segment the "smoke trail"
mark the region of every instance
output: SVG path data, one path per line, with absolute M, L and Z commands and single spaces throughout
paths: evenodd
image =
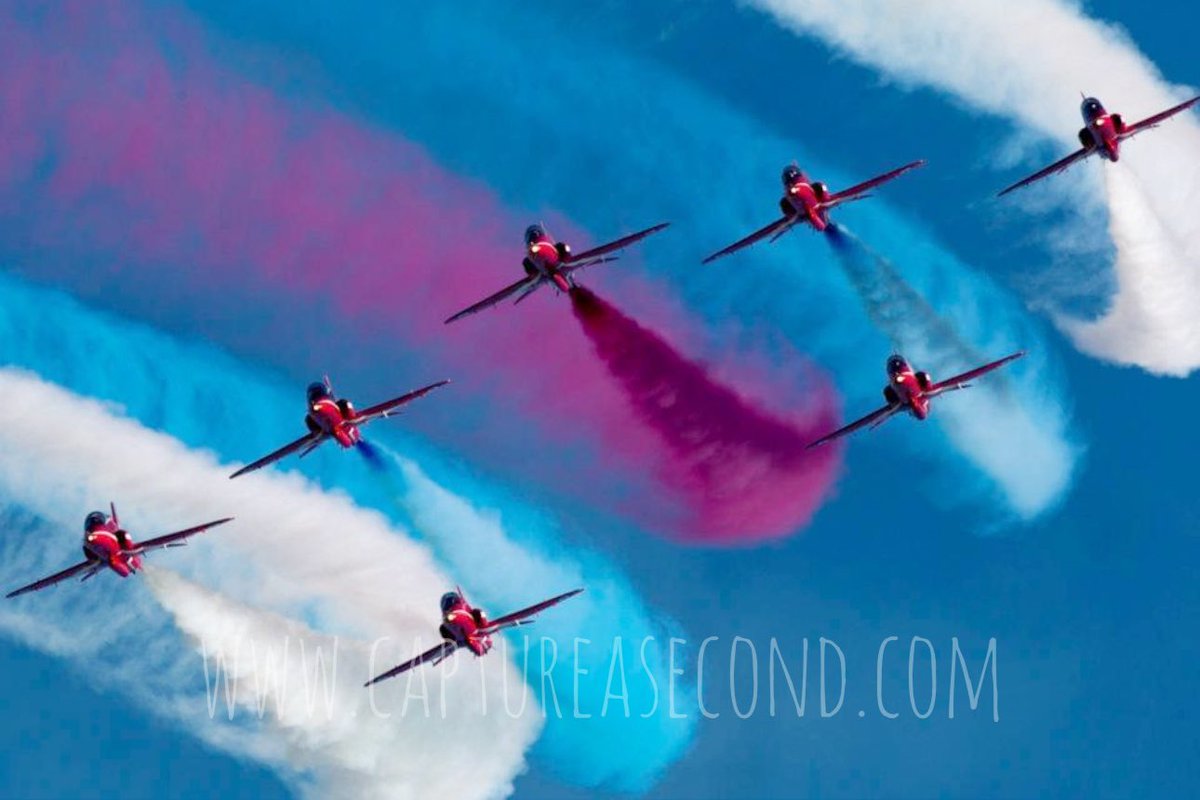
M 1077 89 L 1099 93 L 1108 108 L 1132 122 L 1169 107 L 1193 92 L 1169 84 L 1119 27 L 1087 17 L 1076 4 L 1054 0 L 996 0 L 966 4 L 943 0 L 921 0 L 900 5 L 868 0 L 752 0 L 798 34 L 814 35 L 859 62 L 913 85 L 926 85 L 945 91 L 976 108 L 1010 118 L 1060 143 L 1055 149 L 1039 148 L 1030 165 L 1079 146 L 1072 135 L 1079 126 Z M 1159 296 L 1195 298 L 1195 276 L 1200 266 L 1200 218 L 1193 212 L 1200 199 L 1200 121 L 1189 112 L 1147 135 L 1154 143 L 1138 140 L 1128 143 L 1122 162 L 1132 175 L 1126 178 L 1105 163 L 1104 193 L 1116 257 L 1117 290 L 1107 314 L 1091 324 L 1057 315 L 1056 320 L 1084 352 L 1120 363 L 1135 364 L 1157 374 L 1183 376 L 1200 366 L 1200 321 L 1191 302 L 1155 302 Z M 1091 198 L 1088 191 L 1073 191 L 1072 198 Z M 1155 187 L 1153 194 L 1140 192 L 1136 184 Z
M 658 438 L 637 423 L 579 332 L 564 323 L 565 305 L 546 290 L 515 309 L 505 307 L 446 328 L 441 320 L 507 282 L 520 266 L 520 232 L 526 223 L 486 188 L 443 169 L 420 148 L 319 105 L 284 98 L 212 61 L 213 44 L 186 16 L 110 0 L 67 5 L 63 14 L 37 16 L 12 12 L 0 29 L 0 102 L 7 104 L 0 134 L 40 142 L 31 158 L 11 165 L 11 179 L 0 193 L 0 221 L 12 229 L 5 246 L 19 252 L 29 274 L 65 281 L 88 298 L 175 330 L 195 331 L 273 364 L 318 374 L 334 365 L 362 391 L 394 392 L 393 377 L 380 368 L 398 361 L 432 375 L 453 375 L 460 388 L 412 417 L 419 429 L 499 471 L 515 461 L 528 465 L 518 478 L 566 494 L 571 502 L 655 512 L 674 484 L 656 482 L 642 464 L 663 460 Z M 604 443 L 618 434 L 637 446 L 613 452 Z M 288 314 L 263 314 L 266 301 L 287 303 Z M 634 518 L 643 528 L 656 524 L 661 516 L 650 512 Z M 512 423 L 500 427 L 460 424 L 499 418 Z M 194 270 L 163 269 L 163 264 L 193 264 Z M 558 233 L 570 238 L 572 225 L 560 223 Z M 557 481 L 567 471 L 584 480 Z
M 836 423 L 834 390 L 817 377 L 808 394 L 819 399 L 795 419 L 787 420 L 764 413 L 744 396 L 713 380 L 703 367 L 686 359 L 660 336 L 642 326 L 587 289 L 577 288 L 570 292 L 575 315 L 601 358 L 623 389 L 639 416 L 667 443 L 671 457 L 655 465 L 661 481 L 676 484 L 679 491 L 691 496 L 688 518 L 675 527 L 709 543 L 742 543 L 782 536 L 807 523 L 830 487 L 839 460 L 833 452 L 806 451 L 804 446 Z
M 212 664 L 212 684 L 205 689 L 215 696 L 216 715 L 228 714 L 230 701 L 245 715 L 256 713 L 265 695 L 269 698 L 267 722 L 283 745 L 287 767 L 300 774 L 335 775 L 306 788 L 312 797 L 377 798 L 451 796 L 490 798 L 512 794 L 512 776 L 504 760 L 519 759 L 530 738 L 509 738 L 508 712 L 493 707 L 491 714 L 481 715 L 480 675 L 495 689 L 499 683 L 483 665 L 459 662 L 408 680 L 413 699 L 410 710 L 381 692 L 364 691 L 361 677 L 391 664 L 377 659 L 378 653 L 410 655 L 408 648 L 374 648 L 372 644 L 320 635 L 299 622 L 243 606 L 166 571 L 148 573 L 150 587 L 176 624 Z M 221 741 L 229 735 L 229 725 L 207 726 L 204 736 L 217 744 L 236 744 Z M 432 738 L 426 729 L 437 725 L 452 735 Z M 503 647 L 489 657 L 503 659 Z
M 936 405 L 935 413 L 955 447 L 995 480 L 1016 512 L 1026 518 L 1033 517 L 1065 491 L 1065 476 L 1069 475 L 1071 451 L 1037 435 L 1036 409 L 1013 387 L 1008 370 L 974 386 L 966 397 L 947 398 Z M 827 237 L 874 323 L 888 336 L 894 347 L 921 368 L 944 377 L 968 370 L 1021 347 L 1021 342 L 997 342 L 989 352 L 982 354 L 961 338 L 950 323 L 937 314 L 933 307 L 912 289 L 889 262 L 840 225 L 827 228 Z
M 368 669 L 365 641 L 385 634 L 407 644 L 428 636 L 436 624 L 435 598 L 452 582 L 438 571 L 427 552 L 399 535 L 377 515 L 318 491 L 299 479 L 260 475 L 240 486 L 205 456 L 41 380 L 10 370 L 0 370 L 0 388 L 10 413 L 23 422 L 0 429 L 0 494 L 58 525 L 56 531 L 12 545 L 20 556 L 5 562 L 6 579 L 36 577 L 49 561 L 77 556 L 77 541 L 61 532 L 77 529 L 78 519 L 65 519 L 63 509 L 85 510 L 102 498 L 116 498 L 124 521 L 136 531 L 165 529 L 182 521 L 211 518 L 218 507 L 238 522 L 200 539 L 190 553 L 170 553 L 171 561 L 221 589 L 223 598 L 161 575 L 152 586 L 187 634 L 223 646 L 240 637 L 263 654 L 280 645 L 280 634 L 327 643 L 332 634 L 349 638 L 338 697 L 329 716 L 292 713 L 263 726 L 227 730 L 196 722 L 205 705 L 187 688 L 144 698 L 149 708 L 236 755 L 249 737 L 247 753 L 280 770 L 285 778 L 314 796 L 423 796 L 450 785 L 475 798 L 506 793 L 540 727 L 537 715 L 482 714 L 481 691 L 520 693 L 519 672 L 482 671 L 477 663 L 462 663 L 456 671 L 431 674 L 428 681 L 451 698 L 453 721 L 405 714 L 404 721 L 360 720 L 366 699 L 347 687 L 360 686 Z M 118 608 L 137 584 L 100 575 L 87 588 L 69 584 L 15 601 L 14 607 L 38 620 L 73 619 L 73 606 L 108 597 L 99 607 Z M 146 645 L 169 663 L 166 672 L 183 687 L 199 687 L 201 664 L 194 654 L 165 656 L 160 625 L 151 625 Z M 96 624 L 104 635 L 137 635 L 145 626 L 124 626 Z M 268 680 L 240 661 L 234 664 L 236 681 Z M 36 635 L 23 638 L 42 648 Z
M 357 452 L 361 455 L 365 463 L 372 469 L 376 471 L 382 471 L 386 469 L 386 464 L 378 449 L 371 443 L 362 438 L 356 445 Z
M 538 623 L 538 633 L 554 637 L 564 658 L 576 636 L 593 640 L 580 663 L 607 658 L 617 635 L 628 644 L 655 636 L 645 655 L 658 688 L 671 680 L 665 652 L 668 637 L 683 635 L 677 626 L 647 607 L 616 566 L 596 552 L 566 545 L 557 520 L 447 462 L 446 458 L 418 439 L 401 435 L 402 420 L 373 425 L 368 433 L 386 460 L 394 447 L 404 453 L 410 477 L 416 460 L 438 481 L 421 483 L 428 491 L 407 487 L 334 448 L 286 464 L 350 495 L 358 506 L 377 509 L 410 527 L 476 600 L 490 609 L 518 608 L 532 602 L 533 587 L 550 591 L 559 584 L 588 586 L 588 593 Z M 194 448 L 211 447 L 224 459 L 253 457 L 272 450 L 304 430 L 302 391 L 288 391 L 210 346 L 182 343 L 142 326 L 113 319 L 57 292 L 32 288 L 0 274 L 0 361 L 36 368 L 47 378 L 120 407 L 145 425 L 160 428 Z M 568 714 L 564 719 L 550 718 L 533 753 L 537 764 L 565 780 L 590 786 L 599 778 L 631 790 L 643 790 L 690 742 L 694 725 L 659 713 L 645 720 L 612 716 L 604 723 L 578 723 Z M 347 556 L 338 542 L 371 552 L 360 528 L 374 529 L 378 517 L 363 511 L 349 516 L 331 508 L 318 520 L 288 498 L 270 498 L 284 525 L 265 519 L 254 538 L 286 560 L 301 542 L 309 559 L 319 553 L 340 571 Z M 450 578 L 424 583 L 405 577 L 404 593 L 420 594 L 420 617 L 413 628 L 400 628 L 391 616 L 356 632 L 364 639 L 385 632 L 418 630 L 425 636 L 437 623 L 428 613 Z M 362 625 L 359 603 L 389 603 L 400 573 L 379 568 L 348 576 L 371 597 L 345 596 L 356 604 L 347 626 Z M 193 568 L 227 593 L 245 571 L 238 558 L 221 564 L 202 562 Z M 585 704 L 603 694 L 608 664 L 579 679 Z M 631 707 L 650 707 L 654 692 L 645 682 L 630 680 Z M 552 676 L 555 692 L 568 703 L 573 690 L 570 670 L 558 670 Z M 257 497 L 258 472 L 215 489 L 224 498 L 229 484 Z M 171 512 L 183 514 L 174 504 L 204 497 L 191 485 L 172 496 Z M 276 610 L 289 615 L 314 613 L 304 596 Z M 487 512 L 458 513 L 474 506 L 448 492 L 486 499 Z M 324 580 L 323 571 L 298 578 L 301 585 Z M 254 598 L 275 583 L 257 584 L 249 573 Z M 281 480 L 272 469 L 261 474 L 271 487 Z M 94 495 L 78 493 L 70 504 L 84 506 Z M 406 512 L 396 513 L 396 496 L 404 495 Z M 162 475 L 172 475 L 176 465 L 163 460 Z M 247 521 L 239 510 L 238 529 Z
M 937 368 L 980 361 L 983 357 L 964 341 L 949 322 L 938 315 L 931 305 L 907 283 L 891 263 L 875 252 L 843 226 L 833 224 L 824 231 L 872 321 L 891 341 L 894 348 L 904 352 L 922 353 L 922 360 L 939 362 Z
M 1126 162 L 1106 166 L 1105 184 L 1110 203 L 1109 233 L 1118 252 L 1114 266 L 1119 290 L 1103 317 L 1094 321 L 1083 321 L 1059 314 L 1055 322 L 1070 335 L 1082 352 L 1121 363 L 1141 366 L 1154 373 L 1184 377 L 1200 364 L 1200 324 L 1196 323 L 1200 300 L 1200 261 L 1180 257 L 1187 247 L 1166 225 L 1149 202 L 1148 193 Z

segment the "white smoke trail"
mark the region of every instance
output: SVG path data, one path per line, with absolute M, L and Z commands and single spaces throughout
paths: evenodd
M 515 720 L 500 708 L 500 695 L 489 699 L 490 714 L 482 714 L 481 680 L 491 680 L 493 690 L 501 670 L 479 671 L 483 663 L 463 658 L 440 669 L 411 673 L 391 684 L 390 690 L 412 694 L 411 710 L 402 714 L 402 706 L 386 690 L 364 691 L 362 676 L 390 667 L 400 647 L 381 647 L 376 651 L 372 644 L 318 634 L 296 621 L 246 607 L 165 571 L 151 574 L 151 586 L 180 629 L 205 650 L 214 666 L 220 655 L 225 677 L 236 682 L 229 694 L 213 680 L 208 701 L 216 710 L 217 725 L 208 724 L 203 736 L 220 745 L 230 728 L 220 723 L 230 697 L 234 697 L 243 714 L 253 714 L 265 700 L 273 727 L 271 746 L 280 748 L 282 760 L 290 770 L 324 775 L 312 795 L 354 798 L 496 797 L 511 792 L 512 764 L 520 760 L 531 739 L 520 730 L 533 720 Z M 264 642 L 276 648 L 267 654 L 258 649 Z M 425 647 L 437 635 L 426 629 Z M 239 734 L 229 744 L 239 745 L 245 736 Z
M 1059 0 L 911 0 L 902 4 L 878 0 L 749 0 L 797 33 L 816 36 L 857 62 L 876 69 L 907 85 L 923 85 L 945 91 L 976 109 L 1012 119 L 1056 142 L 1053 148 L 1039 148 L 1027 161 L 1038 166 L 1079 146 L 1073 135 L 1080 126 L 1078 91 L 1098 95 L 1108 108 L 1132 122 L 1175 104 L 1192 92 L 1169 84 L 1119 27 L 1088 18 L 1076 4 Z M 1200 268 L 1200 216 L 1193 212 L 1200 200 L 1200 123 L 1191 113 L 1175 118 L 1152 133 L 1128 142 L 1121 159 L 1133 176 L 1126 180 L 1106 165 L 1105 197 L 1117 256 L 1117 293 L 1105 318 L 1090 324 L 1057 319 L 1083 351 L 1121 363 L 1135 364 L 1155 373 L 1183 376 L 1200 366 L 1200 317 L 1185 302 L 1158 303 L 1158 298 L 1191 291 Z M 1076 191 L 1073 196 L 1090 203 L 1086 191 Z
M 416 639 L 436 637 L 436 598 L 453 582 L 438 571 L 429 553 L 389 526 L 382 516 L 357 508 L 343 497 L 321 492 L 297 476 L 266 473 L 231 481 L 213 459 L 28 374 L 0 369 L 0 389 L 12 424 L 0 427 L 0 496 L 61 527 L 62 533 L 10 542 L 3 579 L 18 584 L 78 557 L 78 515 L 112 497 L 135 538 L 217 516 L 236 515 L 236 522 L 198 538 L 189 552 L 151 555 L 150 559 L 187 569 L 222 591 L 212 592 L 161 571 L 146 582 L 183 632 L 212 651 L 244 644 L 263 654 L 279 649 L 283 638 L 331 648 L 334 634 L 342 642 L 331 713 L 269 715 L 260 725 L 208 721 L 200 656 L 177 648 L 151 607 L 125 601 L 137 588 L 100 574 L 89 586 L 66 585 L 14 601 L 0 613 L 0 625 L 29 644 L 83 664 L 98 653 L 122 653 L 137 666 L 129 674 L 170 674 L 174 679 L 146 691 L 133 682 L 115 684 L 204 740 L 276 766 L 287 780 L 313 797 L 425 797 L 439 794 L 483 798 L 507 794 L 542 723 L 534 703 L 517 719 L 505 712 L 482 713 L 484 696 L 523 695 L 518 670 L 484 669 L 485 660 L 457 658 L 446 669 L 423 671 L 434 712 L 399 714 L 399 700 L 408 688 L 402 680 L 372 696 L 381 711 L 392 713 L 392 720 L 373 717 L 370 693 L 360 687 L 370 668 L 370 639 L 393 637 L 376 655 L 381 668 L 409 654 Z M 245 689 L 274 679 L 251 661 L 234 660 L 235 685 Z M 295 687 L 304 678 L 299 672 L 288 679 Z M 436 708 L 445 697 L 446 717 Z M 81 607 L 84 624 L 74 625 Z M 298 691 L 288 704 L 302 702 Z
M 1186 377 L 1200 359 L 1200 270 L 1179 255 L 1186 249 L 1151 206 L 1144 188 L 1123 161 L 1106 169 L 1105 182 L 1112 209 L 1108 227 L 1118 255 L 1114 266 L 1120 290 L 1104 317 L 1092 322 L 1061 316 L 1055 320 L 1085 353 L 1147 368 L 1151 372 Z M 1179 324 L 1162 324 L 1163 320 L 1179 320 Z

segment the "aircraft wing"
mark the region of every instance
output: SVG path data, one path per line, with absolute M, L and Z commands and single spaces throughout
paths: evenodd
M 247 473 L 255 471 L 306 447 L 310 450 L 322 442 L 326 435 L 322 433 L 310 433 L 292 442 L 264 457 L 240 469 L 229 477 L 232 479 Z
M 1080 149 L 1076 151 L 1045 168 L 1000 191 L 997 196 L 1003 196 L 1017 189 L 1064 170 L 1076 162 L 1092 154 L 1097 148 L 1090 147 Z
M 447 657 L 457 649 L 458 645 L 451 641 L 443 641 L 438 645 L 411 659 L 373 678 L 364 684 L 364 688 L 406 672 L 411 669 L 429 662 L 437 662 Z
M 702 263 L 706 264 L 738 251 L 768 237 L 780 234 L 801 219 L 798 214 L 783 217 L 758 230 L 729 246 L 703 259 Z
M 827 435 L 808 444 L 805 449 L 812 449 L 854 432 L 866 426 L 877 427 L 903 408 L 900 403 L 894 403 L 883 407 L 862 418 L 855 421 Z
M 534 605 L 491 621 L 483 632 L 487 634 L 491 634 L 508 627 L 517 625 L 531 617 L 580 593 L 584 590 L 581 588 L 570 591 Z
M 92 574 L 102 566 L 101 562 L 94 560 L 88 560 L 75 565 L 69 568 L 8 593 L 6 598 L 13 598 L 26 593 L 36 591 L 58 583 L 90 570 Z
M 917 160 L 871 179 L 830 195 L 824 202 L 825 205 L 832 205 L 849 200 L 869 190 L 892 180 L 909 171 L 925 165 L 925 160 Z
M 577 254 L 572 254 L 567 261 L 568 264 L 595 258 L 609 254 L 625 248 L 651 235 L 668 227 L 670 223 L 661 223 L 654 226 L 611 242 Z
M 965 388 L 966 382 L 990 372 L 1025 355 L 1025 351 L 1019 351 L 1005 357 L 964 373 L 952 377 L 934 384 L 926 393 L 931 395 L 962 388 Z
M 467 308 L 453 315 L 445 320 L 443 324 L 448 324 L 466 316 L 471 315 L 490 307 L 500 302 L 523 289 L 533 289 L 541 280 L 541 276 L 527 276 Z
M 1120 134 L 1121 139 L 1130 137 L 1155 126 L 1161 122 L 1191 107 L 1200 101 L 1200 95 L 1164 111 L 1127 126 Z
M 448 384 L 450 380 L 442 380 L 384 402 L 361 410 L 355 418 L 349 422 L 355 425 L 361 425 L 381 417 L 385 418 L 391 415 L 394 411 L 402 406 L 427 394 L 435 389 Z
M 126 553 L 140 554 L 154 550 L 177 545 L 187 539 L 195 535 L 228 522 L 234 518 L 230 517 L 217 520 L 154 538 L 138 543 Z

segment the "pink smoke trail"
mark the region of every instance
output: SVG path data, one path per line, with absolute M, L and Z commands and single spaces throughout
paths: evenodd
M 343 386 L 371 381 L 373 391 L 444 376 L 455 378 L 455 391 L 406 418 L 426 435 L 496 470 L 510 472 L 519 463 L 519 477 L 602 507 L 617 508 L 647 527 L 695 516 L 697 495 L 646 470 L 671 458 L 659 434 L 639 420 L 551 292 L 447 327 L 440 320 L 520 275 L 521 232 L 533 215 L 514 214 L 484 186 L 444 170 L 420 147 L 346 116 L 317 101 L 255 85 L 213 57 L 235 46 L 209 37 L 186 13 L 114 0 L 74 0 L 43 14 L 33 2 L 8 3 L 0 16 L 0 218 L 27 271 L 167 327 L 208 338 L 296 374 L 335 373 Z
M 835 451 L 805 449 L 806 444 L 837 424 L 836 404 L 831 387 L 822 377 L 814 376 L 810 394 L 820 397 L 813 410 L 791 421 L 759 409 L 752 401 L 715 380 L 703 367 L 683 357 L 665 339 L 631 319 L 590 290 L 579 288 L 571 292 L 576 317 L 602 360 L 623 389 L 637 415 L 667 445 L 655 467 L 660 480 L 688 498 L 688 516 L 678 528 L 709 544 L 739 544 L 785 535 L 808 521 L 829 489 L 839 461 Z

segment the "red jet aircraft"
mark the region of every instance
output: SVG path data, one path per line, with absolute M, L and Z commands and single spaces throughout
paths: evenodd
M 84 561 L 60 572 L 8 593 L 6 597 L 11 598 L 56 584 L 82 573 L 81 581 L 85 581 L 106 567 L 124 578 L 142 569 L 141 555 L 155 549 L 184 546 L 188 538 L 209 529 L 229 522 L 233 518 L 224 518 L 148 540 L 140 544 L 136 543 L 120 525 L 115 506 L 110 504 L 111 516 L 107 516 L 100 511 L 91 512 L 85 519 L 83 545 Z
M 525 230 L 526 255 L 522 262 L 525 277 L 477 303 L 453 315 L 444 321 L 447 324 L 490 307 L 516 294 L 514 306 L 543 285 L 551 283 L 563 292 L 568 292 L 574 285 L 573 273 L 585 267 L 617 260 L 611 253 L 621 250 L 669 226 L 669 223 L 661 223 L 652 227 L 574 255 L 567 244 L 553 241 L 542 225 L 532 225 Z
M 906 172 L 924 165 L 925 160 L 918 160 L 839 192 L 830 193 L 825 183 L 812 181 L 795 163 L 783 169 L 782 178 L 785 194 L 778 203 L 784 216 L 779 219 L 725 248 L 705 258 L 702 263 L 708 263 L 747 247 L 767 237 L 773 242 L 800 222 L 810 224 L 818 231 L 824 231 L 830 223 L 828 211 L 841 204 L 869 197 L 869 190 L 892 180 Z
M 1120 142 L 1155 126 L 1168 118 L 1189 108 L 1200 101 L 1199 96 L 1164 111 L 1130 125 L 1125 123 L 1120 114 L 1107 112 L 1099 100 L 1093 97 L 1084 97 L 1080 110 L 1086 126 L 1077 132 L 1082 148 L 1036 173 L 1002 190 L 997 196 L 1001 196 L 1065 169 L 1076 162 L 1094 154 L 1113 162 L 1119 161 Z
M 934 384 L 928 372 L 915 372 L 906 360 L 900 355 L 892 355 L 888 360 L 886 366 L 889 382 L 883 391 L 887 405 L 809 444 L 807 448 L 814 448 L 868 426 L 877 427 L 899 412 L 907 411 L 919 420 L 928 418 L 931 399 L 944 393 L 970 387 L 968 381 L 977 378 L 1025 355 L 1023 350 L 993 362 Z
M 489 620 L 480 609 L 471 606 L 460 589 L 443 595 L 440 602 L 443 620 L 439 630 L 444 642 L 370 680 L 364 686 L 368 686 L 398 675 L 426 663 L 438 664 L 460 648 L 466 647 L 478 657 L 486 654 L 492 647 L 491 636 L 504 629 L 530 623 L 533 616 L 582 592 L 582 587 L 494 620 Z
M 230 476 L 231 479 L 259 469 L 298 451 L 302 458 L 328 439 L 332 439 L 346 449 L 355 446 L 365 446 L 360 430 L 363 425 L 380 418 L 386 418 L 395 414 L 397 409 L 437 388 L 447 384 L 449 380 L 442 380 L 401 396 L 357 412 L 348 400 L 336 398 L 327 376 L 323 382 L 314 382 L 307 387 L 308 411 L 304 419 L 309 433 L 264 457 L 240 469 Z

